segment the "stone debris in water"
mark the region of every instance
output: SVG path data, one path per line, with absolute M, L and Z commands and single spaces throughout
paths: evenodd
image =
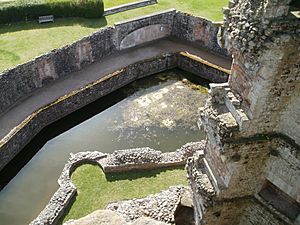
M 133 127 L 135 131 L 140 129 L 141 132 L 146 132 L 148 127 L 156 127 L 165 128 L 169 130 L 174 130 L 179 126 L 187 130 L 191 130 L 196 131 L 197 112 L 199 108 L 204 106 L 207 93 L 207 89 L 201 86 L 194 84 L 186 79 L 181 80 L 178 75 L 176 78 L 173 73 L 173 77 L 169 76 L 165 79 L 162 77 L 159 78 L 162 82 L 154 86 L 141 89 L 129 97 L 127 101 L 120 105 L 123 114 L 113 117 L 118 119 L 114 121 L 113 126 L 109 127 L 111 131 L 120 133 L 120 139 L 125 135 L 129 136 L 134 135 L 132 131 Z M 206 90 L 204 91 L 199 91 L 200 89 Z M 195 88 L 197 85 L 198 89 Z
M 170 129 L 177 124 L 172 120 L 168 119 L 166 119 L 162 121 L 162 124 L 169 129 Z
M 169 151 L 175 149 L 176 143 L 171 144 L 166 150 L 166 143 L 169 143 L 168 137 L 171 135 L 180 137 L 181 136 L 187 138 L 187 142 L 196 140 L 194 137 L 202 136 L 201 130 L 200 132 L 197 127 L 198 108 L 203 107 L 207 94 L 207 88 L 193 83 L 181 77 L 181 73 L 177 71 L 163 72 L 164 75 L 154 76 L 151 81 L 146 82 L 142 80 L 133 83 L 130 89 L 126 90 L 131 95 L 126 100 L 121 102 L 116 106 L 121 108 L 111 115 L 111 121 L 108 121 L 108 130 L 114 137 L 116 142 L 121 142 L 126 141 L 128 148 L 134 147 L 136 142 L 142 142 L 144 146 L 154 147 L 163 146 L 165 150 Z M 164 141 L 160 141 L 162 136 L 165 136 Z

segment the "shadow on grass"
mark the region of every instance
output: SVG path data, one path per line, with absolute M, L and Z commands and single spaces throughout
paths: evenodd
M 83 27 L 94 28 L 99 28 L 104 27 L 107 25 L 107 21 L 105 17 L 98 18 L 92 19 L 83 18 L 79 18 L 75 17 L 77 18 L 61 18 L 55 19 L 55 23 L 46 23 L 40 24 L 36 21 L 18 22 L 7 24 L 0 24 L 0 34 L 2 34 L 10 32 L 15 32 L 24 30 L 41 29 L 47 29 L 56 27 L 69 26 L 79 25 Z
M 183 166 L 173 166 L 175 167 L 162 168 L 158 169 L 144 170 L 138 170 L 127 172 L 109 173 L 105 173 L 106 180 L 109 182 L 113 182 L 121 180 L 134 180 L 145 177 L 147 178 L 150 177 L 155 177 L 159 174 L 168 170 L 178 169 L 182 169 L 185 167 Z
M 70 201 L 65 208 L 62 213 L 61 216 L 60 215 L 57 221 L 56 220 L 54 224 L 61 225 L 64 223 L 64 218 L 65 220 L 66 215 L 68 215 L 72 207 L 76 200 L 77 196 L 77 194 L 75 194 L 75 195 Z

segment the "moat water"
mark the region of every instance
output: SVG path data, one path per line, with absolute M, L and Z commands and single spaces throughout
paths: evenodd
M 118 149 L 134 148 L 147 146 L 164 152 L 176 150 L 186 143 L 203 139 L 204 135 L 197 127 L 198 108 L 204 105 L 207 94 L 206 83 L 180 70 L 172 70 L 139 80 L 125 87 L 111 95 L 97 101 L 48 127 L 23 150 L 37 152 L 30 160 L 0 192 L 0 225 L 23 225 L 31 222 L 45 206 L 58 187 L 57 180 L 71 152 L 75 153 L 80 151 L 95 150 L 110 153 Z M 109 107 L 113 102 L 117 103 Z

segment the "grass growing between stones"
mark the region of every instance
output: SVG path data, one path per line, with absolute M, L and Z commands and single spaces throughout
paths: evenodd
M 97 19 L 71 18 L 59 19 L 55 19 L 55 23 L 43 24 L 38 24 L 37 21 L 12 23 L 10 24 L 0 25 L 0 55 L 0 71 L 10 68 L 30 60 L 37 56 L 53 49 L 61 47 L 77 40 L 96 31 L 100 28 L 108 25 L 112 25 L 116 22 L 172 8 L 197 15 L 202 16 L 215 21 L 220 21 L 223 17 L 221 10 L 221 8 L 228 4 L 228 0 L 159 0 L 157 4 L 112 15 Z M 130 0 L 104 0 L 104 7 L 114 4 L 115 5 L 122 4 Z
M 105 176 L 104 172 L 96 165 L 85 164 L 87 165 L 80 166 L 72 175 L 72 179 L 77 188 L 78 194 L 75 201 L 64 219 L 64 222 L 71 219 L 78 219 L 98 209 L 104 209 L 108 203 L 126 199 L 141 198 L 151 194 L 157 193 L 171 186 L 178 185 L 187 185 L 186 173 L 183 168 L 163 169 L 157 169 L 149 171 L 127 172 L 109 174 Z

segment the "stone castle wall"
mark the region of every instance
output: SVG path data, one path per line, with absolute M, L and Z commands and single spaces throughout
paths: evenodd
M 200 122 L 207 135 L 207 142 L 204 155 L 195 159 L 190 164 L 190 173 L 190 184 L 194 190 L 200 189 L 199 193 L 194 195 L 194 203 L 197 207 L 197 224 L 299 224 L 300 218 L 300 185 L 299 180 L 300 172 L 299 168 L 300 162 L 299 152 L 300 136 L 299 116 L 300 86 L 299 80 L 300 68 L 300 53 L 299 49 L 300 39 L 300 26 L 299 19 L 289 14 L 289 4 L 291 0 L 258 1 L 254 0 L 234 0 L 229 2 L 229 8 L 224 10 L 225 16 L 224 24 L 220 32 L 220 42 L 232 54 L 233 60 L 230 77 L 228 83 L 220 84 L 211 84 L 210 95 L 205 106 L 201 110 Z M 215 194 L 206 199 L 207 193 L 204 185 L 212 187 Z M 257 204 L 250 206 L 243 205 L 247 199 L 255 200 Z M 209 176 L 209 182 L 202 177 Z
M 233 62 L 233 68 L 235 68 L 229 82 L 232 88 L 243 100 L 243 106 L 247 114 L 252 121 L 252 126 L 247 128 L 245 132 L 246 135 L 252 135 L 257 132 L 263 133 L 270 132 L 278 132 L 283 133 L 291 137 L 299 144 L 300 142 L 300 136 L 298 131 L 300 128 L 300 122 L 296 115 L 299 110 L 299 100 L 298 95 L 300 88 L 299 76 L 300 72 L 300 52 L 298 48 L 295 48 L 299 43 L 300 36 L 290 36 L 282 35 L 274 38 L 274 43 L 267 43 L 268 48 L 263 51 L 258 59 L 259 63 L 254 71 L 248 68 L 243 65 L 250 65 L 248 59 L 242 56 L 236 57 Z
M 297 165 L 299 165 L 300 159 L 300 155 L 297 149 L 290 146 L 281 140 L 274 140 L 274 145 L 273 143 L 272 149 L 270 153 L 270 156 L 264 168 L 264 175 L 266 179 L 272 183 L 281 190 L 283 190 L 286 194 L 300 203 L 300 182 L 298 178 L 300 177 L 300 172 L 298 168 L 297 170 Z
M 225 144 L 230 151 L 218 154 L 221 159 L 215 158 L 209 158 L 216 153 L 211 153 L 206 143 L 205 152 L 200 158 L 194 157 L 192 163 L 188 163 L 189 182 L 194 194 L 194 204 L 196 207 L 196 216 L 197 224 L 283 224 L 297 224 L 290 218 L 285 215 L 280 213 L 268 202 L 264 201 L 257 195 L 269 181 L 281 190 L 284 195 L 288 195 L 287 199 L 293 199 L 299 203 L 300 190 L 299 186 L 300 184 L 299 180 L 300 172 L 296 165 L 299 165 L 300 159 L 297 149 L 289 144 L 280 137 L 270 137 L 255 140 L 245 139 L 244 142 Z M 215 188 L 213 177 L 217 180 L 222 174 L 229 175 L 229 183 L 221 185 L 216 181 L 218 186 Z M 278 199 L 274 194 L 273 199 Z M 211 166 L 207 169 L 207 163 Z M 209 175 L 209 181 L 205 176 Z M 221 175 L 219 173 L 221 167 Z
M 0 73 L 0 114 L 1 114 L 36 90 L 43 87 L 48 84 L 73 72 L 83 69 L 88 65 L 105 57 L 116 53 L 120 50 L 132 47 L 162 38 L 174 37 L 185 41 L 194 42 L 198 45 L 220 54 L 226 54 L 226 51 L 221 49 L 218 45 L 216 40 L 218 25 L 200 17 L 196 17 L 172 10 L 145 16 L 132 20 L 116 23 L 114 26 L 101 29 L 96 32 L 62 48 L 56 49 L 46 54 L 40 56 L 28 62 L 6 71 Z
M 206 214 L 203 224 L 213 224 L 224 225 L 228 224 L 247 225 L 266 225 L 264 224 L 273 225 L 286 225 L 283 221 L 278 220 L 270 211 L 253 198 L 249 198 L 235 199 L 227 200 L 229 201 L 219 202 L 210 208 L 209 213 Z
M 262 1 L 251 1 L 247 2 L 236 1 L 231 3 L 231 7 L 225 13 L 223 43 L 233 56 L 232 74 L 229 80 L 230 89 L 240 98 L 244 110 L 251 121 L 251 125 L 244 129 L 244 135 L 250 136 L 256 133 L 260 133 L 275 132 L 282 133 L 294 139 L 296 143 L 300 144 L 300 136 L 298 131 L 300 128 L 300 122 L 297 116 L 297 110 L 299 113 L 299 96 L 300 84 L 299 80 L 300 68 L 300 50 L 299 52 L 300 35 L 299 31 L 300 27 L 299 19 L 289 15 L 289 6 L 290 0 L 276 0 L 264 2 Z
M 219 28 L 222 24 L 222 22 L 213 22 L 204 18 L 198 17 L 185 13 L 181 12 L 177 12 L 174 18 L 172 33 L 172 36 L 182 40 L 186 40 L 207 48 L 213 51 L 222 55 L 227 55 L 227 50 L 219 46 L 217 38 L 217 35 Z

